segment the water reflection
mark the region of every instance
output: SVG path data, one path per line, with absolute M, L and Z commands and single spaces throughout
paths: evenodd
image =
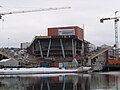
M 84 74 L 77 74 L 73 73 L 69 74 L 44 74 L 24 75 L 1 75 L 0 78 L 0 90 L 119 90 L 120 88 L 120 74 L 119 72 L 115 73 L 111 73 L 113 72 L 109 73 L 100 73 Z

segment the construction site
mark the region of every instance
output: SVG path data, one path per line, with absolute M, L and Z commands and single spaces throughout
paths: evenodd
M 39 65 L 42 67 L 59 67 L 70 68 L 74 68 L 80 66 L 90 66 L 95 70 L 93 71 L 97 71 L 105 69 L 115 69 L 119 68 L 120 62 L 120 51 L 118 48 L 116 51 L 115 46 L 111 46 L 103 45 L 99 47 L 97 47 L 84 39 L 84 30 L 81 28 L 77 26 L 70 26 L 68 27 L 58 27 L 48 28 L 48 36 L 35 36 L 35 37 L 31 43 L 26 49 L 26 51 L 24 47 L 25 52 L 21 54 L 17 52 L 17 54 L 13 53 L 15 52 L 10 53 L 11 51 L 7 49 L 1 49 L 0 51 L 1 57 L 0 55 L 1 60 L 3 59 L 12 58 L 10 59 L 16 60 L 20 62 L 19 64 L 22 65 Z M 76 61 L 77 59 L 78 65 L 76 66 L 75 62 L 73 62 L 74 58 Z M 13 62 L 11 63 L 15 62 L 14 60 Z M 17 49 L 16 51 L 18 51 Z M 116 52 L 117 50 L 117 54 Z
M 48 28 L 48 35 L 46 36 L 35 36 L 28 47 L 24 48 L 20 48 L 26 51 L 22 54 L 14 52 L 15 51 L 11 52 L 11 49 L 8 48 L 6 49 L 1 48 L 0 51 L 0 59 L 7 59 L 12 58 L 10 59 L 16 60 L 20 62 L 19 64 L 21 65 L 24 64 L 24 65 L 33 64 L 39 65 L 43 67 L 64 67 L 71 68 L 81 66 L 90 66 L 95 70 L 102 70 L 106 68 L 108 69 L 112 68 L 110 69 L 118 68 L 120 64 L 120 50 L 118 47 L 118 33 L 117 22 L 119 21 L 119 17 L 116 16 L 117 12 L 116 10 L 115 15 L 115 17 L 109 18 L 104 18 L 100 19 L 100 22 L 103 23 L 105 19 L 106 20 L 114 20 L 115 30 L 115 44 L 113 44 L 113 46 L 104 45 L 99 47 L 96 46 L 90 42 L 84 39 L 84 29 L 78 26 L 74 26 L 56 27 L 52 27 Z M 1 20 L 3 15 L 11 14 L 24 13 L 31 12 L 42 11 L 53 10 L 71 8 L 69 7 L 64 7 L 60 8 L 53 8 L 36 10 L 22 11 L 13 12 L 3 13 L 0 14 L 0 18 Z
M 100 47 L 97 47 L 89 42 L 85 40 L 84 39 L 84 30 L 81 28 L 77 26 L 72 26 L 68 27 L 62 27 L 48 28 L 48 36 L 35 36 L 35 37 L 31 44 L 27 49 L 28 53 L 37 57 L 39 57 L 39 61 L 42 62 L 48 62 L 53 61 L 57 63 L 61 63 L 72 62 L 73 59 L 75 58 L 79 63 L 79 65 L 88 66 L 94 66 L 94 70 L 96 67 L 96 70 L 102 69 L 109 64 L 112 64 L 113 66 L 117 64 L 119 65 L 120 63 L 118 59 L 119 59 L 119 51 L 116 55 L 115 47 L 104 45 Z M 72 67 L 70 64 L 69 67 Z

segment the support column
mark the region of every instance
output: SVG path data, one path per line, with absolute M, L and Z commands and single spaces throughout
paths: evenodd
M 75 56 L 74 45 L 74 40 L 72 38 L 72 48 L 73 58 Z
M 65 58 L 65 54 L 63 44 L 62 39 L 60 39 L 61 48 L 62 48 L 63 57 Z
M 81 54 L 84 54 L 84 42 L 82 42 L 82 50 Z
M 50 38 L 48 49 L 47 54 L 47 58 L 49 55 L 51 44 L 51 40 Z
M 40 41 L 38 39 L 39 50 L 40 48 L 40 54 L 43 59 L 43 55 L 41 45 Z
M 82 43 L 82 48 L 81 52 L 82 58 L 81 57 L 82 61 L 82 65 L 85 65 L 84 60 L 85 62 L 85 58 L 84 49 L 84 40 Z
M 75 57 L 76 55 L 76 39 L 75 42 L 75 49 L 74 47 L 75 51 Z
M 34 54 L 34 41 L 33 43 L 32 50 L 32 54 Z

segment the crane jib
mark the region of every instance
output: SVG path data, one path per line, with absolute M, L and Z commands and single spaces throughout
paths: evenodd
M 60 7 L 56 8 L 48 8 L 40 9 L 30 10 L 20 11 L 16 11 L 10 12 L 0 13 L 0 19 L 2 19 L 2 16 L 5 15 L 13 14 L 26 13 L 33 12 L 46 11 L 53 10 L 66 9 L 70 9 L 72 7 Z

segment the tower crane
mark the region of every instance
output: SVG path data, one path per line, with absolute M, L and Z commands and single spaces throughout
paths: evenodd
M 115 35 L 115 45 L 117 50 L 118 46 L 118 27 L 117 23 L 119 20 L 120 16 L 117 17 L 116 15 L 118 11 L 115 12 L 115 17 L 109 18 L 104 18 L 100 19 L 101 24 L 102 23 L 106 20 L 109 20 L 114 19 L 114 23 Z
M 46 11 L 55 10 L 66 9 L 70 9 L 72 7 L 58 7 L 54 8 L 50 8 L 38 9 L 30 10 L 20 11 L 16 11 L 6 12 L 0 13 L 0 19 L 2 19 L 2 16 L 6 15 L 15 14 L 26 13 L 33 12 Z M 0 5 L 0 7 L 1 7 L 1 6 Z
M 72 7 L 60 7 L 56 8 L 48 8 L 40 9 L 32 10 L 20 11 L 16 11 L 10 12 L 0 13 L 0 19 L 2 19 L 2 16 L 6 15 L 13 14 L 26 13 L 33 12 L 46 11 L 54 10 L 63 9 L 70 9 Z
M 104 18 L 100 19 L 101 24 L 102 23 L 106 20 L 114 20 L 114 24 L 115 36 L 115 45 L 114 45 L 116 52 L 115 50 L 115 55 L 119 54 L 117 53 L 118 45 L 118 26 L 117 22 L 119 21 L 120 16 L 117 16 L 118 11 L 115 11 L 115 17 L 108 18 Z M 117 55 L 116 57 L 118 57 Z

